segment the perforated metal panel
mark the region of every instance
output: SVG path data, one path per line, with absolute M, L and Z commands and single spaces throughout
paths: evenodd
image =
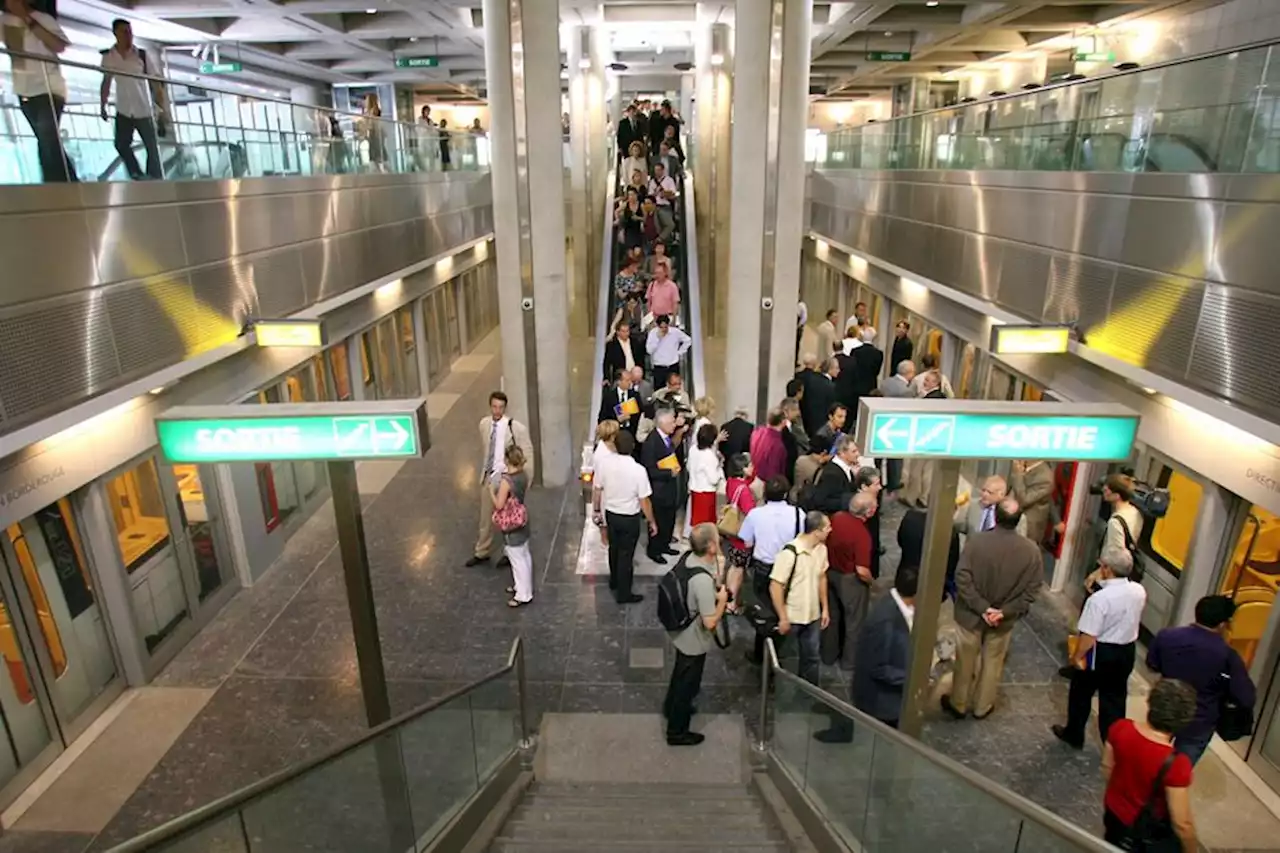
M 1008 242 L 1003 248 L 997 303 L 1005 308 L 1037 321 L 1043 317 L 1049 271 L 1049 256 L 1042 250 Z
M 1211 285 L 1206 289 L 1187 380 L 1205 390 L 1237 400 L 1280 419 L 1280 348 L 1258 346 L 1259 341 L 1275 340 L 1276 318 L 1280 316 L 1280 297 Z
M 188 277 L 181 275 L 153 279 L 135 284 L 113 288 L 107 291 L 106 300 L 109 319 L 123 376 L 135 376 L 167 366 L 172 360 L 174 352 L 198 352 L 208 332 L 202 329 L 201 318 Z
M 1110 307 L 1112 286 L 1115 273 L 1114 267 L 1075 256 L 1054 255 L 1050 262 L 1047 299 L 1044 314 L 1044 322 L 1077 324 L 1084 331 L 1101 325 L 1105 320 Z
M 259 316 L 269 318 L 284 317 L 305 306 L 305 296 L 301 278 L 302 272 L 297 248 L 290 247 L 277 251 L 256 255 L 251 258 L 252 280 L 256 288 L 259 308 Z
M 1089 343 L 1131 363 L 1177 377 L 1184 376 L 1187 369 L 1204 287 L 1201 282 L 1122 267 L 1117 269 L 1110 312 L 1100 334 L 1090 335 Z
M 5 427 L 11 429 L 17 423 L 80 401 L 111 386 L 120 376 L 105 301 L 100 293 L 74 301 L 68 300 L 0 319 L 0 403 L 3 407 Z M 88 334 L 69 334 L 87 330 Z

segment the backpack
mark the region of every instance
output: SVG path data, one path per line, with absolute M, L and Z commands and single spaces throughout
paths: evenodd
M 1145 557 L 1140 553 L 1127 523 L 1122 516 L 1116 514 L 1112 516 L 1119 522 L 1124 536 L 1125 547 L 1129 552 L 1132 558 L 1133 566 L 1129 579 L 1134 582 L 1141 583 L 1145 575 Z
M 688 603 L 689 583 L 695 574 L 711 574 L 701 567 L 690 567 L 687 562 L 692 552 L 686 552 L 668 572 L 660 580 L 657 591 L 657 612 L 658 620 L 667 631 L 678 632 L 685 630 L 693 623 L 699 614 L 691 612 Z
M 812 480 L 806 482 L 800 485 L 796 493 L 796 506 L 806 512 L 818 509 L 816 505 L 816 487 L 822 475 L 823 468 L 819 468 Z
M 745 612 L 745 617 L 759 635 L 768 636 L 776 634 L 779 623 L 779 615 L 775 612 L 771 599 L 767 598 L 763 601 L 758 601 L 752 604 Z M 784 603 L 788 600 L 790 591 L 796 572 L 796 566 L 793 562 L 792 570 L 784 586 L 783 593 L 783 599 Z M 788 543 L 782 550 L 792 552 L 798 560 L 799 553 L 792 544 Z

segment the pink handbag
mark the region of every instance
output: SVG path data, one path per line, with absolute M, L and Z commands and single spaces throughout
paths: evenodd
M 528 522 L 527 508 L 516 496 L 512 490 L 501 509 L 495 509 L 492 515 L 492 521 L 502 533 L 510 533 L 526 526 Z

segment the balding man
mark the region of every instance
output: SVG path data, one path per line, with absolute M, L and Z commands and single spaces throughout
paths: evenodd
M 980 489 L 977 501 L 970 501 L 958 510 L 953 522 L 955 530 L 963 536 L 993 530 L 996 526 L 996 505 L 1007 496 L 1009 491 L 1007 482 L 1002 476 L 994 475 L 985 479 Z M 1025 518 L 1019 522 L 1019 533 L 1025 534 Z
M 993 507 L 995 525 L 993 529 L 970 534 L 961 555 L 956 574 L 955 620 L 958 633 L 957 653 L 952 693 L 942 697 L 941 704 L 944 711 L 959 719 L 972 710 L 976 719 L 984 719 L 994 710 L 1004 664 L 1016 621 L 1027 614 L 1039 591 L 1043 578 L 1043 564 L 1039 547 L 1018 533 L 1022 512 L 1014 499 L 1005 498 Z
M 1146 601 L 1146 591 L 1141 583 L 1129 580 L 1133 569 L 1132 555 L 1126 547 L 1106 546 L 1098 559 L 1099 590 L 1088 598 L 1077 624 L 1079 640 L 1069 662 L 1079 670 L 1073 678 L 1068 698 L 1068 714 L 1066 726 L 1055 725 L 1051 728 L 1055 736 L 1076 749 L 1082 749 L 1094 694 L 1098 696 L 1098 724 L 1101 740 L 1105 743 L 1112 723 L 1125 717 L 1128 680 L 1134 666 L 1141 619 Z
M 885 378 L 879 385 L 882 396 L 889 398 L 906 398 L 915 396 L 910 384 L 915 376 L 915 363 L 908 359 L 897 362 L 894 375 Z M 886 463 L 887 490 L 891 495 L 899 491 L 903 485 L 903 459 L 888 459 Z M 851 422 L 856 413 L 849 416 Z
M 679 497 L 677 477 L 682 467 L 680 460 L 680 436 L 675 415 L 670 410 L 661 410 L 656 414 L 654 429 L 646 438 L 641 451 L 641 461 L 648 475 L 652 491 L 651 501 L 657 532 L 649 537 L 646 553 L 650 560 L 660 565 L 666 563 L 665 556 L 678 554 L 671 546 Z M 618 601 L 623 604 L 639 602 L 642 596 L 618 590 Z
M 874 574 L 874 540 L 867 523 L 878 507 L 875 493 L 860 490 L 847 501 L 847 509 L 831 515 L 831 530 L 827 542 L 829 565 L 827 578 L 832 621 L 822 635 L 821 651 L 823 664 L 832 665 L 839 661 L 843 670 L 852 670 L 854 666 L 857 640 L 867 611 Z

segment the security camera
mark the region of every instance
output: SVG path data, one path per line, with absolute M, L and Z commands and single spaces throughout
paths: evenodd
M 526 297 L 521 300 L 521 306 L 524 311 L 528 311 L 532 310 L 534 306 L 534 299 L 530 297 Z
M 761 305 L 763 310 L 772 310 L 773 306 L 773 299 L 769 297 L 764 297 L 761 301 Z

